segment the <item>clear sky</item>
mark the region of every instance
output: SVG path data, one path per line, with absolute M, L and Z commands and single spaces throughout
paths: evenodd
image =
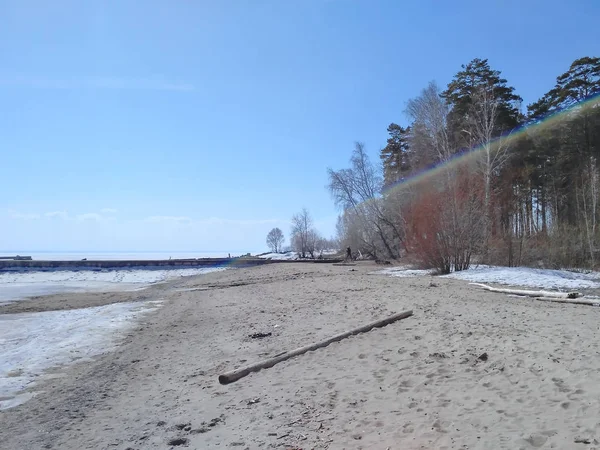
M 337 212 L 326 190 L 326 167 L 345 168 L 355 140 L 363 141 L 378 164 L 378 150 L 384 145 L 389 122 L 405 123 L 404 104 L 432 79 L 444 87 L 461 66 L 475 57 L 488 58 L 492 67 L 500 70 L 528 104 L 549 90 L 575 58 L 600 55 L 599 0 L 459 0 L 453 1 L 301 0 L 53 1 L 1 0 L 0 5 L 0 120 L 1 151 L 0 250 L 209 251 L 253 252 L 265 249 L 265 236 L 272 227 L 279 226 L 288 237 L 290 216 L 306 205 L 323 235 L 333 235 Z

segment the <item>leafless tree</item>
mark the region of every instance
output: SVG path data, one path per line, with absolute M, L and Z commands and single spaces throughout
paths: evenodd
M 266 242 L 270 249 L 274 252 L 280 252 L 284 241 L 284 235 L 281 229 L 276 227 L 271 230 L 267 235 Z
M 315 253 L 320 253 L 323 249 L 323 239 L 316 229 L 312 228 L 308 231 L 307 238 L 307 242 L 306 251 L 310 254 L 311 258 L 315 258 Z
M 424 184 L 413 186 L 417 199 L 425 193 L 435 200 L 442 196 L 446 200 L 438 205 L 442 209 L 432 217 L 420 217 L 420 223 L 412 227 L 412 233 L 419 235 L 426 226 L 434 231 L 438 246 L 431 249 L 441 254 L 447 263 L 444 270 L 464 270 L 470 265 L 470 256 L 481 240 L 481 206 L 477 207 L 479 199 L 477 188 L 470 175 L 472 168 L 464 165 L 444 165 L 442 171 L 443 176 L 429 179 Z M 412 166 L 424 169 L 432 165 L 445 163 L 453 157 L 455 151 L 449 138 L 448 127 L 449 107 L 441 97 L 439 87 L 432 81 L 418 96 L 407 103 L 406 113 L 414 121 L 410 141 L 412 153 L 417 160 Z M 413 200 L 412 210 L 424 207 Z M 418 245 L 423 246 L 425 242 L 422 238 Z
M 396 223 L 386 213 L 381 193 L 382 187 L 382 179 L 371 163 L 362 143 L 357 142 L 351 158 L 351 168 L 343 169 L 336 171 L 328 168 L 329 182 L 329 189 L 337 206 L 348 212 L 347 219 L 351 218 L 354 225 L 363 231 L 361 239 L 372 251 L 375 257 L 377 252 L 377 244 L 381 244 L 388 256 L 394 258 L 399 257 L 399 250 L 394 242 L 401 240 L 402 235 Z M 374 229 L 377 243 L 371 233 L 366 232 L 370 229 Z
M 301 212 L 292 216 L 292 227 L 291 231 L 292 239 L 292 245 L 296 251 L 300 254 L 302 258 L 305 258 L 307 253 L 309 253 L 309 235 L 311 231 L 313 223 L 312 218 L 306 208 L 303 208 Z
M 415 166 L 423 168 L 436 163 L 446 161 L 451 158 L 452 154 L 448 133 L 448 119 L 449 109 L 446 103 L 440 96 L 441 91 L 433 80 L 426 88 L 422 90 L 419 96 L 408 101 L 405 113 L 414 121 L 410 138 L 411 149 L 418 159 Z
M 578 205 L 582 213 L 585 238 L 590 255 L 591 266 L 593 267 L 595 263 L 595 255 L 597 228 L 597 216 L 599 200 L 600 182 L 600 175 L 595 157 L 591 156 L 586 165 L 586 169 L 581 175 L 581 188 L 576 190 Z
M 498 132 L 499 103 L 495 98 L 491 88 L 481 87 L 473 94 L 472 102 L 467 121 L 467 129 L 461 131 L 469 137 L 471 148 L 479 148 L 477 163 L 483 179 L 484 194 L 483 198 L 484 234 L 484 251 L 487 251 L 487 245 L 491 231 L 491 210 L 492 180 L 494 174 L 499 172 L 503 165 L 509 158 L 509 139 L 504 138 L 494 139 Z
M 337 228 L 342 249 L 348 247 L 359 251 L 369 257 L 376 258 L 381 248 L 383 247 L 379 239 L 378 229 L 374 225 L 375 221 L 371 218 L 367 218 L 351 209 L 347 209 L 338 218 Z

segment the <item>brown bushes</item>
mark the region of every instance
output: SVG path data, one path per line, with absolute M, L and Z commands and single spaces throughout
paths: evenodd
M 481 246 L 484 230 L 485 219 L 482 208 L 481 186 L 471 174 L 467 166 L 450 172 L 447 168 L 445 181 L 435 186 L 422 183 L 414 189 L 410 203 L 406 209 L 406 236 L 407 250 L 415 256 L 423 268 L 435 268 L 441 273 L 464 270 L 469 267 L 473 253 Z

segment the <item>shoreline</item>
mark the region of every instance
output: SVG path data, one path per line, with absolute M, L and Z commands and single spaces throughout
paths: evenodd
M 375 263 L 359 263 L 351 267 L 309 263 L 265 265 L 174 280 L 150 291 L 164 303 L 124 336 L 120 346 L 94 360 L 62 369 L 64 376 L 39 382 L 37 395 L 25 404 L 0 413 L 3 420 L 0 439 L 9 448 L 179 448 L 258 448 L 283 447 L 331 449 L 352 448 L 498 448 L 575 447 L 575 442 L 600 440 L 600 429 L 595 418 L 600 410 L 600 364 L 597 340 L 597 308 L 530 301 L 479 290 L 460 280 L 427 276 L 405 278 L 374 274 Z M 414 310 L 414 316 L 291 359 L 223 387 L 217 380 L 220 374 L 408 309 Z M 250 338 L 250 334 L 272 332 L 263 339 Z M 83 301 L 92 302 L 97 295 L 85 294 Z M 130 299 L 148 292 L 127 293 Z
M 33 270 L 71 270 L 75 269 L 82 270 L 122 269 L 141 269 L 150 270 L 157 269 L 191 267 L 219 267 L 223 266 L 244 267 L 265 264 L 271 261 L 266 259 L 242 257 L 226 258 L 199 258 L 148 260 L 143 259 L 127 260 L 89 260 L 85 259 L 79 260 L 0 260 L 0 274 L 4 271 Z
M 146 270 L 160 270 L 172 268 L 218 267 L 227 267 L 238 268 L 251 267 L 268 264 L 285 263 L 335 263 L 344 261 L 340 258 L 333 258 L 294 260 L 283 260 L 254 257 L 232 257 L 230 258 L 196 258 L 160 260 L 0 260 L 0 274 L 8 272 L 19 271 L 88 270 L 92 271 L 99 270 L 135 269 Z

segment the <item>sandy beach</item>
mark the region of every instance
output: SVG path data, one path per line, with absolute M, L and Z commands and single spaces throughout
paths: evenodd
M 162 307 L 146 314 L 116 349 L 88 362 L 57 369 L 36 384 L 36 394 L 28 403 L 0 412 L 0 449 L 166 449 L 173 448 L 432 449 L 461 449 L 600 448 L 600 357 L 597 337 L 600 309 L 588 306 L 541 302 L 478 290 L 464 281 L 428 276 L 402 278 L 372 273 L 381 268 L 370 262 L 351 266 L 294 263 L 224 271 L 175 280 L 140 291 L 57 295 L 35 298 L 0 306 L 0 314 L 98 306 L 127 301 L 162 301 Z M 289 360 L 225 386 L 218 384 L 219 374 L 411 308 L 414 316 Z M 261 340 L 249 337 L 254 333 L 273 333 Z

